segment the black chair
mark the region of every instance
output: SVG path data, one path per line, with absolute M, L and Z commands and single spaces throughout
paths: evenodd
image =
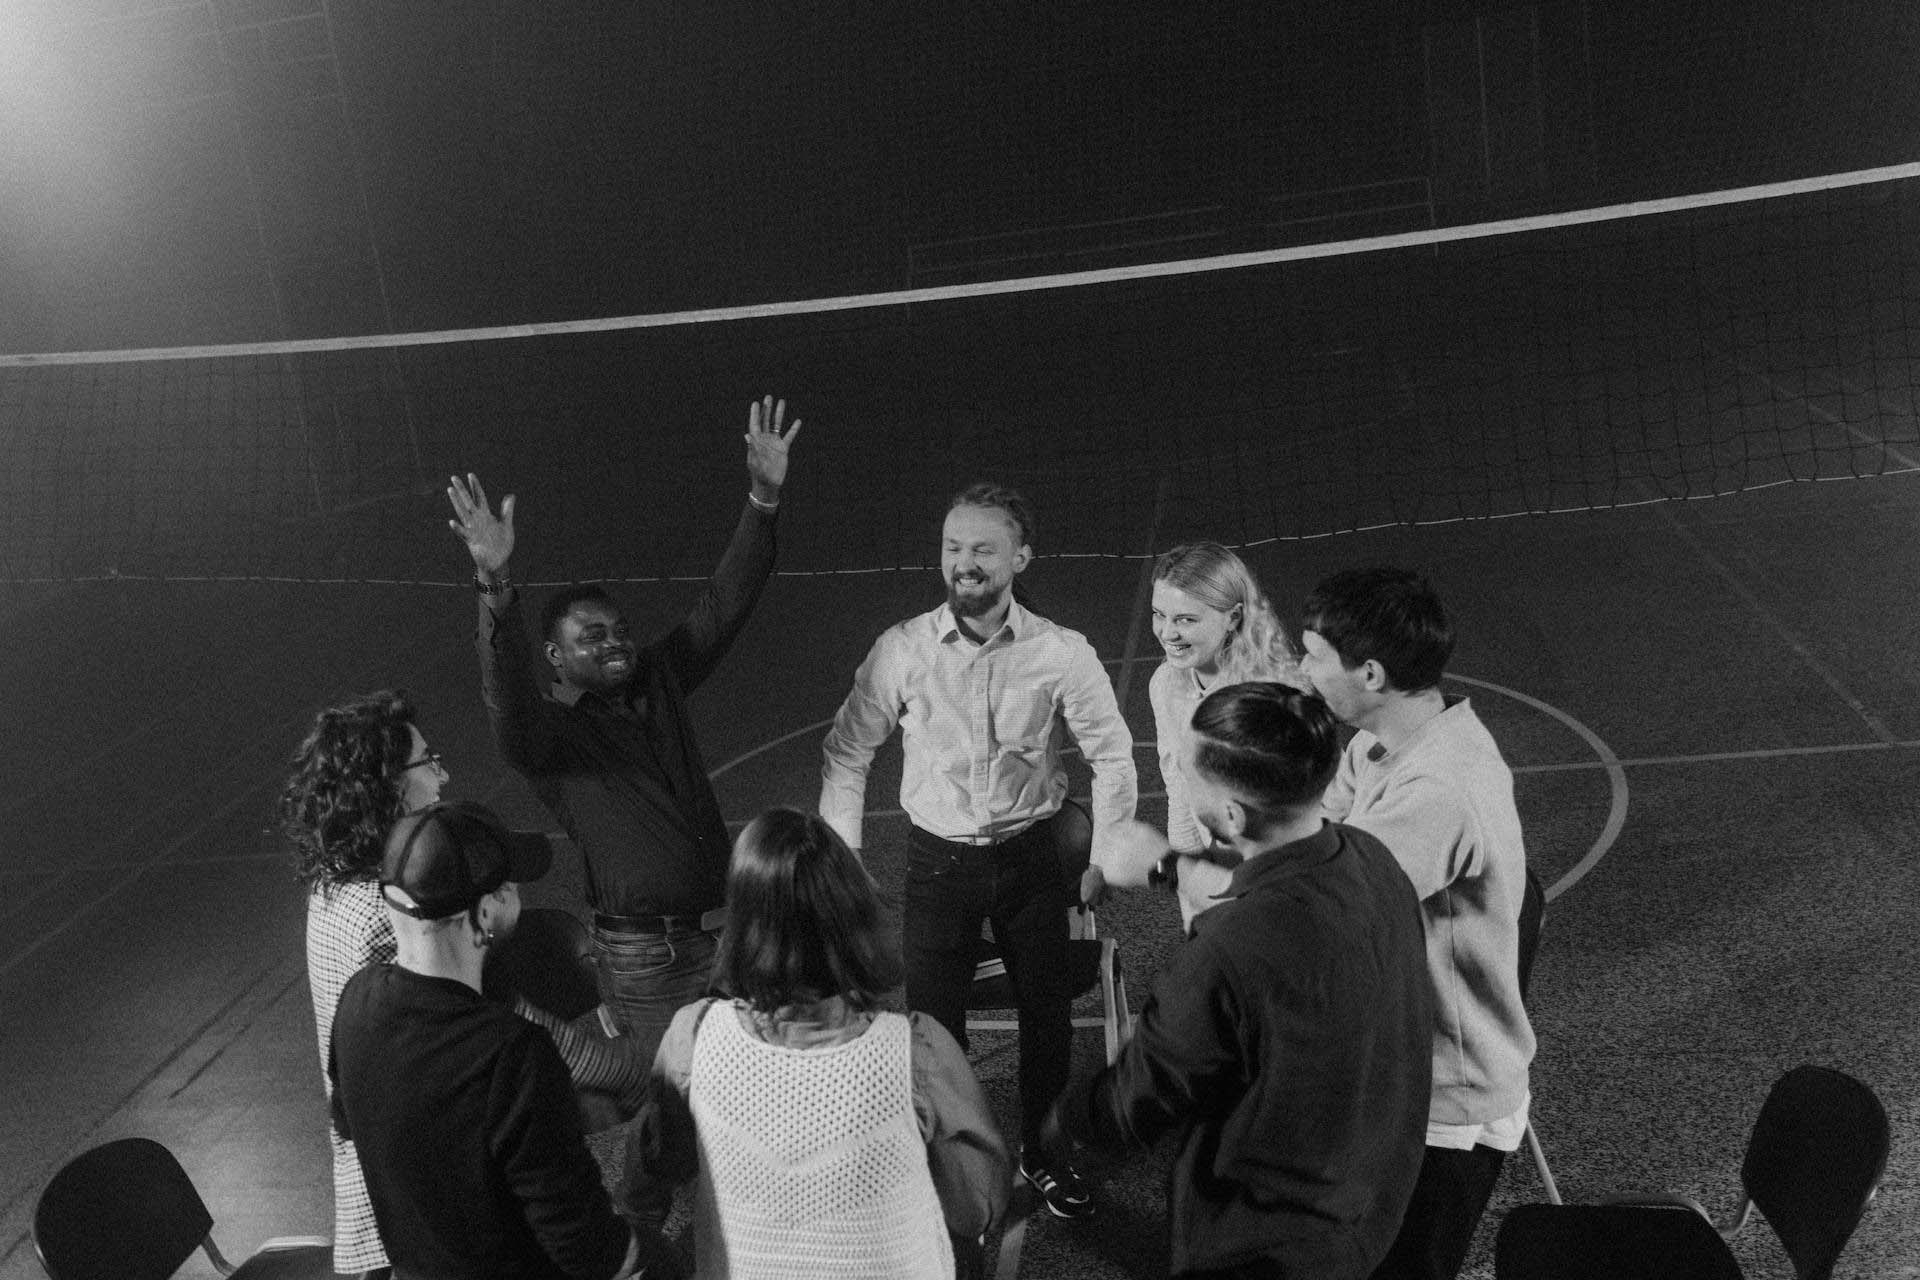
M 188 1175 L 166 1146 L 147 1138 L 125 1138 L 86 1151 L 59 1170 L 42 1191 L 34 1209 L 32 1235 L 43 1268 L 51 1280 L 167 1280 L 200 1248 L 219 1274 L 238 1280 L 333 1280 L 332 1249 L 328 1240 L 308 1237 L 271 1239 L 237 1267 L 223 1256 L 212 1238 L 213 1217 Z
M 1089 811 L 1081 802 L 1071 799 L 1064 802 L 1054 823 L 1055 849 L 1069 901 L 1069 987 L 1076 997 L 1098 989 L 1101 1002 L 1101 1015 L 1074 1017 L 1075 1028 L 1101 1027 L 1104 1034 L 1107 1060 L 1110 1064 L 1132 1032 L 1132 1017 L 1114 940 L 1099 937 L 1095 911 L 1078 906 L 1080 880 L 1090 862 L 1093 826 Z M 976 957 L 975 979 L 966 1000 L 968 1010 L 1006 1010 L 1016 1004 L 997 942 L 983 936 Z M 1017 1030 L 1016 1020 L 967 1018 L 968 1030 Z
M 1890 1125 L 1884 1108 L 1869 1087 L 1845 1073 L 1814 1065 L 1800 1065 L 1776 1079 L 1756 1119 L 1741 1169 L 1744 1196 L 1734 1219 L 1717 1230 L 1729 1240 L 1747 1225 L 1756 1206 L 1772 1226 L 1800 1280 L 1826 1280 L 1879 1188 L 1890 1151 Z M 1676 1205 L 1689 1209 L 1711 1224 L 1711 1215 L 1692 1198 L 1662 1193 L 1607 1197 L 1607 1204 Z
M 1495 1242 L 1495 1280 L 1742 1280 L 1739 1266 L 1721 1236 L 1704 1219 L 1682 1207 L 1659 1205 L 1566 1205 L 1526 1204 L 1513 1207 L 1502 1223 Z
M 1545 890 L 1538 876 L 1529 865 L 1526 871 L 1519 925 L 1518 967 L 1520 992 L 1524 1003 L 1527 994 L 1544 923 Z M 1530 1116 L 1525 1132 L 1525 1139 L 1549 1202 L 1559 1206 L 1563 1201 Z

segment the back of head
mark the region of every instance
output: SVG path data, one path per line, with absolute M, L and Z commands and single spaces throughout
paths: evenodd
M 726 922 L 715 963 L 715 986 L 765 1013 L 838 995 L 858 1009 L 870 1009 L 901 980 L 900 960 L 882 930 L 876 888 L 865 867 L 821 818 L 792 809 L 775 808 L 752 820 L 736 839 L 729 873 Z
M 403 810 L 402 771 L 411 757 L 414 708 L 403 691 L 381 690 L 320 711 L 290 760 L 291 772 L 279 799 L 280 823 L 295 847 L 298 875 L 314 890 L 372 876 L 377 871 L 384 837 Z
M 1037 538 L 1037 517 L 1031 502 L 1017 491 L 1009 487 L 990 482 L 978 482 L 958 493 L 950 500 L 948 511 L 964 506 L 974 506 L 998 510 L 1006 516 L 1016 531 L 1015 547 L 1032 547 Z
M 1192 722 L 1194 763 L 1205 775 L 1228 789 L 1250 809 L 1272 818 L 1290 818 L 1317 806 L 1338 765 L 1340 749 L 1337 719 L 1319 696 L 1275 682 L 1253 682 L 1223 687 L 1210 693 L 1196 708 Z
M 1240 608 L 1240 623 L 1222 648 L 1219 665 L 1223 683 L 1282 678 L 1294 672 L 1298 657 L 1280 621 L 1249 567 L 1232 551 L 1219 543 L 1202 541 L 1178 546 L 1157 557 L 1153 574 L 1154 581 L 1163 582 L 1224 614 Z
M 1372 567 L 1341 571 L 1319 582 L 1303 607 L 1302 629 L 1316 633 L 1339 654 L 1342 664 L 1350 668 L 1371 660 L 1379 662 L 1393 688 L 1407 694 L 1435 687 L 1443 675 L 1454 646 L 1454 634 L 1448 614 L 1428 580 L 1414 571 L 1387 567 Z
M 559 623 L 577 603 L 592 602 L 603 604 L 617 612 L 617 605 L 601 583 L 575 583 L 553 592 L 543 603 L 539 619 L 539 634 L 542 641 L 555 640 L 555 631 Z
M 380 865 L 380 884 L 389 907 L 420 921 L 442 920 L 468 911 L 508 882 L 522 883 L 540 878 L 551 865 L 551 849 L 544 836 L 510 831 L 489 808 L 470 802 L 440 802 L 400 818 L 387 836 Z M 396 890 L 405 895 L 404 901 L 388 890 Z

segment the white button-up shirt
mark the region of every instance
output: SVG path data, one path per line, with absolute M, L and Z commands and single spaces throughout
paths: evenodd
M 902 729 L 903 766 L 900 802 L 913 824 L 942 839 L 976 842 L 1003 840 L 1057 811 L 1068 790 L 1056 728 L 1064 723 L 1093 771 L 1092 811 L 1096 852 L 1114 824 L 1133 817 L 1138 794 L 1131 735 L 1119 712 L 1110 679 L 1086 638 L 1030 612 L 1015 601 L 1001 630 L 980 644 L 964 636 L 947 604 L 894 626 L 880 636 L 855 676 L 854 685 L 825 740 L 820 815 L 855 849 L 861 848 L 866 780 L 873 755 L 897 725 Z

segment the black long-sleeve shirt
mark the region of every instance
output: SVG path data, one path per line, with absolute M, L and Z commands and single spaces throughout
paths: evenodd
M 748 503 L 716 571 L 691 611 L 666 635 L 640 649 L 625 695 L 616 699 L 556 686 L 546 694 L 546 664 L 536 658 L 516 591 L 494 606 L 481 598 L 477 641 L 484 695 L 497 746 L 577 845 L 585 859 L 587 895 L 594 910 L 619 915 L 698 915 L 723 903 L 730 842 L 688 715 L 685 698 L 713 672 L 747 619 L 775 561 L 775 516 Z
M 398 1275 L 476 1280 L 606 1280 L 619 1271 L 632 1235 L 614 1213 L 598 1167 L 586 1146 L 568 1073 L 546 1033 L 461 983 L 384 964 L 363 968 L 343 989 L 335 1016 L 329 1057 L 334 1123 L 355 1144 L 383 1242 Z
M 1158 978 L 1129 1043 L 1115 1064 L 1062 1100 L 1061 1127 L 1076 1142 L 1117 1151 L 1147 1146 L 1169 1129 L 1183 1128 L 1169 1183 L 1173 1274 L 1269 1259 L 1287 1262 L 1286 1275 L 1367 1278 L 1397 1234 L 1424 1153 L 1434 1007 L 1416 891 L 1382 844 L 1360 830 L 1328 823 L 1316 835 L 1244 861 L 1233 871 L 1228 900 L 1195 917 L 1194 934 Z

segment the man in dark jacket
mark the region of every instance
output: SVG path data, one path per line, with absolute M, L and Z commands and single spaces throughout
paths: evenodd
M 644 1272 L 655 1280 L 682 1274 L 675 1257 L 653 1231 L 639 1237 L 614 1213 L 597 1165 L 586 1147 L 567 1070 L 544 1031 L 481 995 L 482 965 L 489 948 L 509 935 L 519 914 L 518 882 L 543 875 L 550 858 L 543 839 L 510 833 L 482 806 L 441 803 L 402 818 L 388 837 L 380 879 L 396 934 L 397 960 L 360 970 L 342 991 L 332 1030 L 329 1064 L 335 1125 L 357 1147 L 379 1231 L 398 1280 L 609 1280 Z
M 1320 698 L 1277 684 L 1245 684 L 1216 690 L 1197 707 L 1184 766 L 1196 816 L 1212 838 L 1215 859 L 1235 866 L 1225 901 L 1195 918 L 1194 930 L 1157 982 L 1119 1061 L 1062 1100 L 1051 1123 L 1075 1149 L 1138 1150 L 1176 1126 L 1182 1133 L 1169 1185 L 1172 1273 L 1184 1277 L 1299 1277 L 1364 1280 L 1393 1242 L 1421 1163 L 1426 1123 L 1433 1011 L 1419 904 L 1410 881 L 1381 843 L 1361 831 L 1321 820 L 1320 799 L 1338 763 L 1337 721 Z M 1130 850 L 1166 853 L 1165 837 L 1141 823 L 1125 835 Z

